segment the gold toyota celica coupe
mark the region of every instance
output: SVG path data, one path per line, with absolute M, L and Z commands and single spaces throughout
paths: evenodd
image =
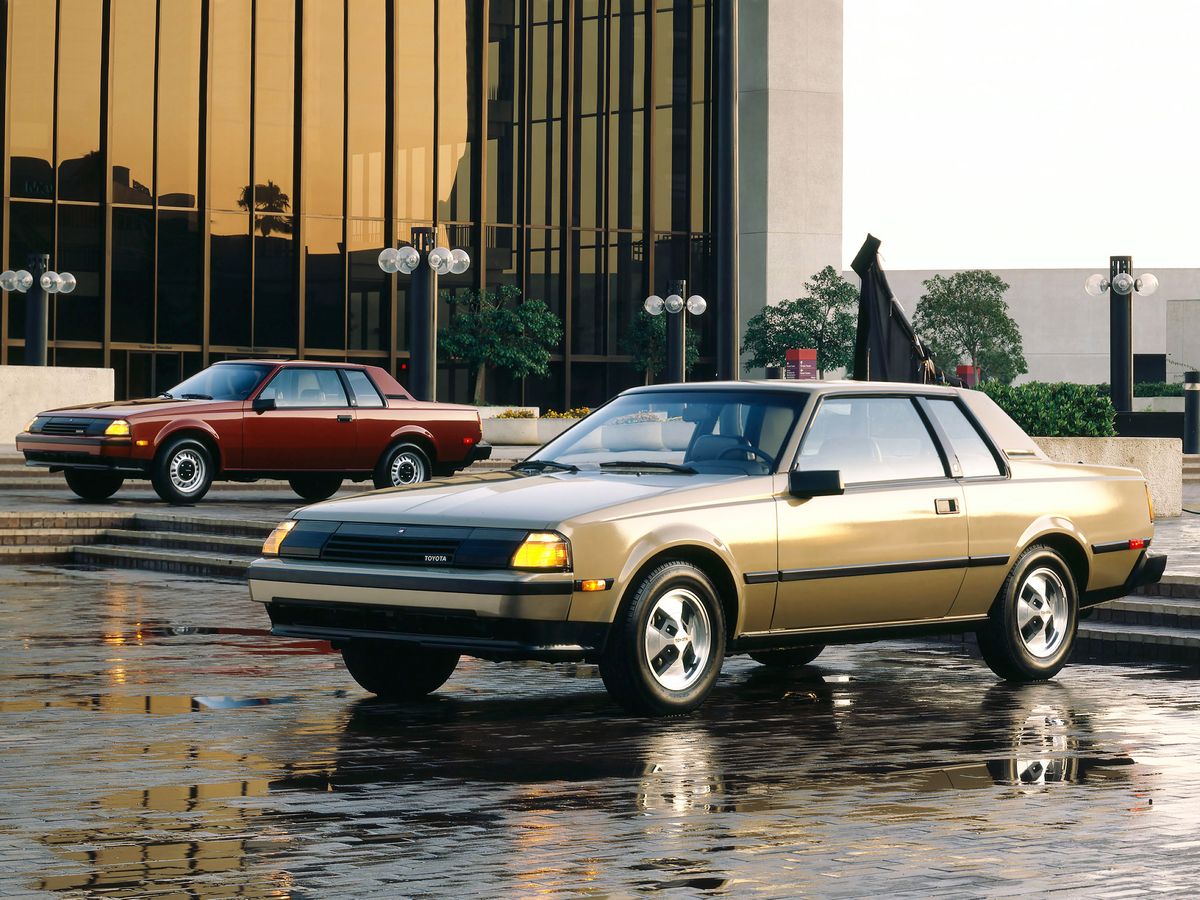
M 308 506 L 277 526 L 248 574 L 252 597 L 266 605 L 275 634 L 331 640 L 360 686 L 387 699 L 409 699 L 431 693 L 449 679 L 462 653 L 484 659 L 587 660 L 597 662 L 609 693 L 631 711 L 665 716 L 697 708 L 711 689 L 728 654 L 746 653 L 765 666 L 798 666 L 814 661 L 825 645 L 945 632 L 976 632 L 984 659 L 1000 678 L 1021 681 L 1051 678 L 1070 656 L 1080 610 L 1161 579 L 1166 557 L 1150 552 L 1154 513 L 1145 481 L 1137 470 L 1052 462 L 1000 408 L 979 391 L 887 383 L 773 381 L 652 386 L 626 391 L 509 470 L 443 480 Z

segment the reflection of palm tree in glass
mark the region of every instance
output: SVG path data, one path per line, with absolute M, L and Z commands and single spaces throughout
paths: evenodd
M 269 179 L 266 184 L 247 185 L 242 189 L 238 204 L 239 208 L 247 210 L 253 209 L 257 213 L 287 213 L 290 208 L 290 198 L 281 188 Z M 257 227 L 264 238 L 269 237 L 272 232 L 283 234 L 292 234 L 293 226 L 290 218 L 284 215 L 257 215 Z

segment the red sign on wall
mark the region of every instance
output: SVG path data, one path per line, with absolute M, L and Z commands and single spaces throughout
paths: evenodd
M 971 388 L 976 387 L 979 382 L 980 369 L 966 364 L 961 364 L 956 367 L 956 374 L 962 382 L 965 387 Z
M 789 379 L 808 380 L 817 380 L 817 351 L 813 349 L 790 349 L 786 351 L 785 366 L 785 377 Z

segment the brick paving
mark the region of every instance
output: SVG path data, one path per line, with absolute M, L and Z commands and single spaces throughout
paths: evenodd
M 1002 685 L 960 647 L 908 642 L 828 650 L 813 667 L 780 675 L 738 657 L 727 662 L 715 696 L 698 715 L 670 722 L 630 719 L 610 704 L 593 667 L 465 662 L 434 701 L 406 706 L 379 704 L 357 688 L 322 644 L 265 638 L 266 617 L 239 585 L 148 573 L 0 566 L 0 897 L 58 893 L 75 896 L 628 896 L 670 889 L 670 896 L 1078 896 L 1193 895 L 1200 876 L 1200 701 L 1195 670 L 1177 666 L 1070 666 L 1055 682 L 1018 688 Z

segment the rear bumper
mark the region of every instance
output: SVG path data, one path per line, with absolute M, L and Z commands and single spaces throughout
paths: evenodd
M 16 437 L 16 449 L 24 455 L 28 466 L 48 467 L 54 470 L 71 468 L 118 472 L 126 474 L 145 474 L 148 469 L 148 460 L 132 458 L 132 443 L 130 437 L 76 436 L 47 436 L 24 433 Z
M 483 442 L 479 442 L 472 447 L 465 459 L 465 467 L 480 461 L 489 459 L 492 455 L 493 447 L 489 443 Z
M 608 628 L 606 623 L 567 621 L 574 587 L 569 573 L 541 574 L 415 569 L 401 571 L 389 566 L 351 566 L 293 560 L 263 559 L 251 565 L 248 575 L 252 599 L 266 605 L 274 634 L 340 642 L 355 640 L 386 640 L 454 650 L 487 659 L 579 660 L 593 657 L 602 647 Z
M 1087 592 L 1083 596 L 1081 605 L 1086 607 L 1133 594 L 1140 588 L 1157 583 L 1162 579 L 1168 558 L 1166 554 L 1146 550 L 1141 553 L 1124 584 L 1116 587 Z

